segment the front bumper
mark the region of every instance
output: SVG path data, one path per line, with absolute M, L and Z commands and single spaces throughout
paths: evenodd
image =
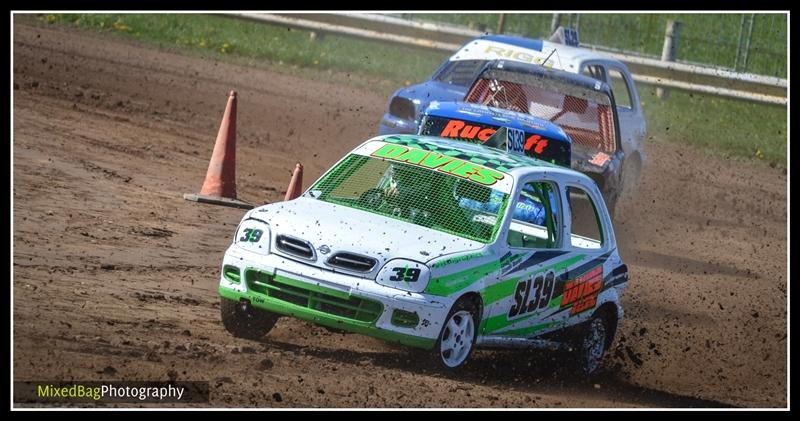
M 416 293 L 411 293 L 377 284 L 374 280 L 361 278 L 303 264 L 276 254 L 262 255 L 245 250 L 233 245 L 226 251 L 220 277 L 219 292 L 222 297 L 235 301 L 248 300 L 252 306 L 267 311 L 304 320 L 318 324 L 424 349 L 433 349 L 450 306 L 445 298 Z M 228 275 L 234 272 L 238 268 L 238 278 Z M 418 318 L 415 324 L 413 314 Z

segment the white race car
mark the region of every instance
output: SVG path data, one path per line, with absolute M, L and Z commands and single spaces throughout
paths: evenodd
M 418 135 L 388 135 L 366 141 L 332 167 L 298 199 L 261 206 L 246 213 L 223 260 L 219 288 L 223 324 L 234 336 L 255 339 L 265 336 L 281 316 L 290 316 L 326 326 L 429 350 L 437 364 L 448 370 L 462 366 L 476 346 L 497 347 L 568 348 L 577 354 L 577 366 L 586 374 L 593 373 L 611 342 L 623 312 L 619 297 L 628 280 L 627 268 L 618 255 L 612 223 L 597 185 L 588 177 L 576 171 L 505 150 L 472 143 Z

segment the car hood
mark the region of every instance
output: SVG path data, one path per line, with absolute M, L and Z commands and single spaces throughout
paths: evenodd
M 372 271 L 358 276 L 374 278 L 385 262 L 397 258 L 404 258 L 424 263 L 433 259 L 456 252 L 479 249 L 486 246 L 482 243 L 365 211 L 326 202 L 304 196 L 293 200 L 265 205 L 249 211 L 246 217 L 256 218 L 269 224 L 273 241 L 276 235 L 286 235 L 308 241 L 316 251 L 317 258 L 315 262 L 303 261 L 325 269 L 332 269 L 323 262 L 328 258 L 338 252 L 347 252 L 363 255 L 377 259 L 378 263 Z M 325 254 L 319 250 L 325 246 L 331 251 Z M 276 252 L 273 244 L 272 251 Z
M 395 92 L 394 96 L 400 96 L 416 102 L 418 116 L 428 105 L 431 101 L 458 101 L 463 99 L 467 92 L 468 87 L 443 83 L 430 80 L 428 81 L 399 89 Z

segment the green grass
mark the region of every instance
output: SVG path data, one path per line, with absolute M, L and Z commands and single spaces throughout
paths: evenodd
M 310 32 L 269 25 L 226 17 L 201 14 L 58 14 L 42 16 L 38 20 L 53 24 L 67 24 L 87 29 L 131 37 L 162 47 L 172 47 L 221 57 L 250 58 L 269 61 L 279 66 L 297 66 L 316 69 L 355 73 L 406 84 L 416 83 L 425 79 L 449 54 L 340 36 L 327 35 L 314 41 L 310 41 Z
M 647 122 L 648 136 L 657 141 L 666 139 L 689 147 L 705 149 L 722 155 L 745 158 L 750 158 L 767 163 L 771 166 L 785 168 L 788 142 L 787 129 L 787 107 L 760 104 L 733 99 L 672 90 L 667 100 L 658 99 L 655 87 L 643 85 L 637 85 Z
M 46 24 L 63 24 L 140 40 L 150 44 L 232 61 L 265 66 L 315 79 L 325 74 L 347 74 L 346 78 L 338 78 L 336 82 L 351 83 L 386 95 L 396 87 L 425 80 L 449 54 L 422 49 L 329 35 L 310 41 L 309 32 L 219 16 L 175 14 L 82 14 L 78 15 L 42 15 L 38 19 Z M 648 124 L 648 133 L 654 141 L 667 140 L 689 147 L 706 149 L 720 154 L 762 161 L 785 168 L 787 148 L 787 115 L 785 107 L 756 104 L 737 100 L 672 91 L 667 101 L 655 97 L 655 87 L 638 86 Z M 507 25 L 523 18 L 510 16 Z
M 752 36 L 746 64 L 744 58 L 750 15 L 734 14 L 675 14 L 580 13 L 580 19 L 573 17 L 572 26 L 578 27 L 582 43 L 611 47 L 637 53 L 657 56 L 661 55 L 667 19 L 677 20 L 682 23 L 677 56 L 681 60 L 725 67 L 741 71 L 785 78 L 787 74 L 787 39 L 788 29 L 787 14 L 755 14 L 752 31 Z M 535 14 L 510 14 L 506 16 L 504 32 L 538 38 L 549 36 L 553 13 Z M 404 14 L 403 16 L 418 20 L 436 21 L 464 26 L 480 30 L 494 32 L 498 29 L 499 14 L 471 14 L 459 13 L 455 14 Z M 562 14 L 562 25 L 569 26 L 569 14 Z M 738 40 L 743 22 L 744 26 L 741 45 Z M 737 63 L 737 49 L 739 58 Z

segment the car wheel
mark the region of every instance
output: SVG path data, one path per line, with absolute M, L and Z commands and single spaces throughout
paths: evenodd
M 434 360 L 439 367 L 448 370 L 453 370 L 463 366 L 471 354 L 474 347 L 477 333 L 478 308 L 469 300 L 460 300 L 453 307 L 447 317 L 438 339 L 434 348 Z
M 591 376 L 598 368 L 605 353 L 610 332 L 606 320 L 600 315 L 595 315 L 584 324 L 581 330 L 581 334 L 577 337 L 576 351 L 578 352 L 577 367 L 578 374 L 585 376 Z
M 232 300 L 220 298 L 220 309 L 222 322 L 227 331 L 236 337 L 255 340 L 261 338 L 269 332 L 274 326 L 279 317 L 277 314 L 264 311 L 254 308 L 246 301 L 236 302 Z

